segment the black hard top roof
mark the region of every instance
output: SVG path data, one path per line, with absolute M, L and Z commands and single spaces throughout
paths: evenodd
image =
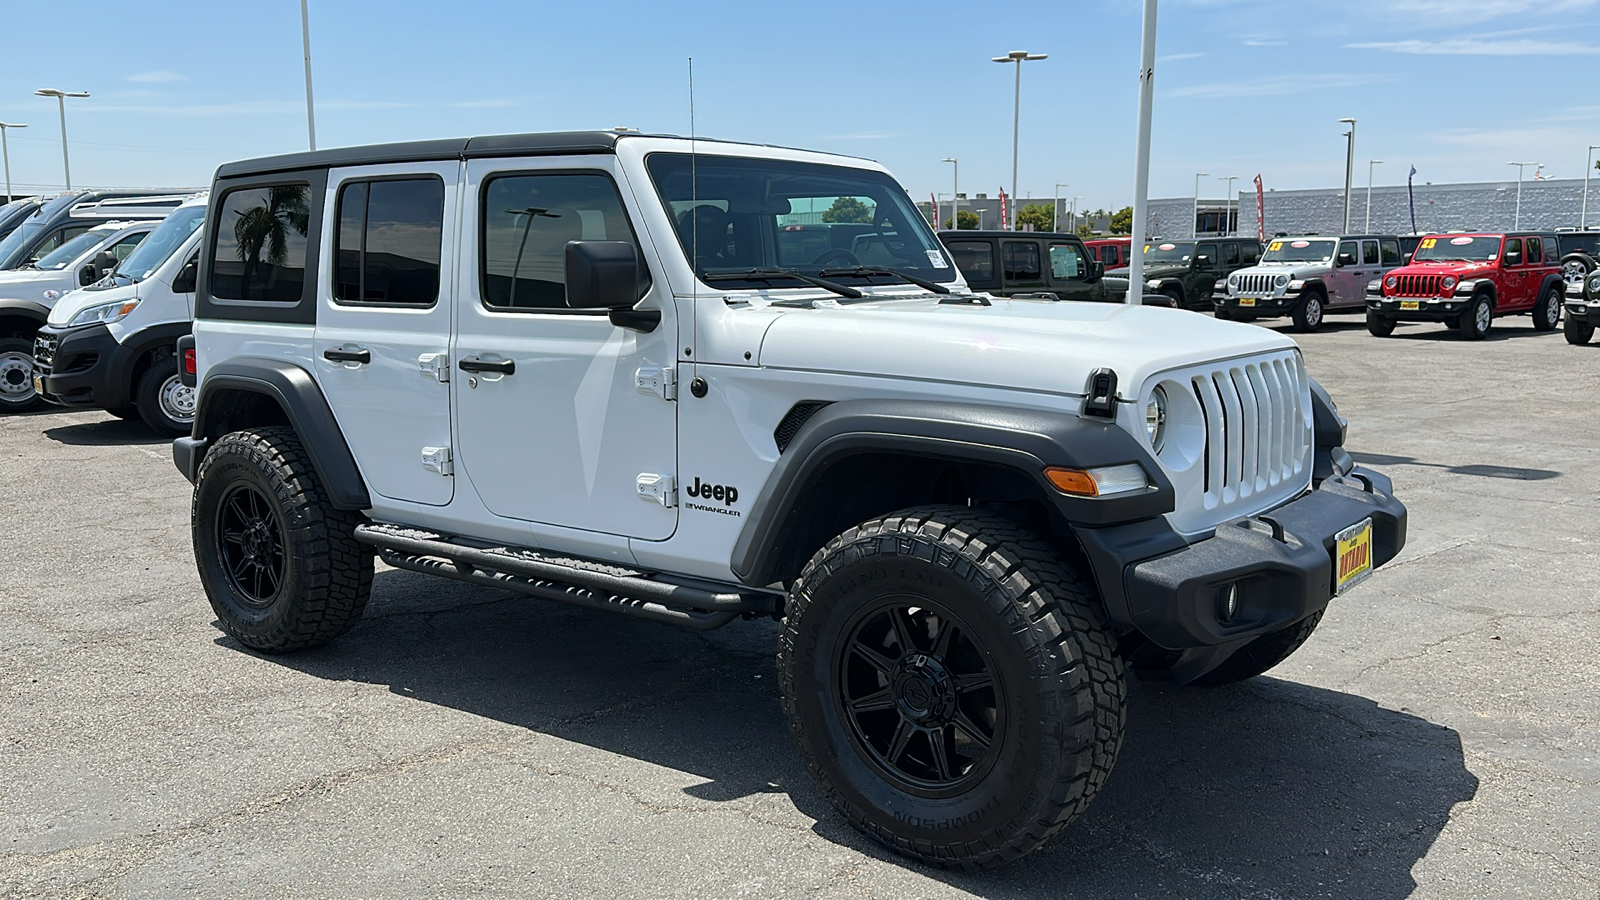
M 1065 233 L 1034 231 L 1017 231 L 986 229 L 943 229 L 936 232 L 941 239 L 982 238 L 1009 238 L 1013 239 L 1024 238 L 1055 239 L 1071 238 L 1082 241 L 1086 239 L 1076 235 Z

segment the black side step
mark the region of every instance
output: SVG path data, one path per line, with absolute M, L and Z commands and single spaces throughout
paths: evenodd
M 359 542 L 375 547 L 386 565 L 593 608 L 613 611 L 701 630 L 715 629 L 742 615 L 771 615 L 778 612 L 779 598 L 763 593 L 720 592 L 692 585 L 668 583 L 643 573 L 592 561 L 549 556 L 534 551 L 511 548 L 469 546 L 434 533 L 385 525 L 358 525 L 354 535 Z

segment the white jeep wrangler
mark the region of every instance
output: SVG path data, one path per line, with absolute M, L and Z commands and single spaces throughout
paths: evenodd
M 1343 449 L 1344 424 L 1289 340 L 1270 331 L 1152 307 L 989 298 L 971 293 L 903 189 L 876 163 L 813 152 L 627 133 L 593 132 L 492 137 L 331 150 L 228 164 L 217 172 L 200 255 L 192 344 L 199 392 L 193 435 L 175 441 L 175 462 L 195 485 L 191 520 L 199 574 L 224 631 L 252 650 L 283 653 L 326 642 L 352 629 L 369 597 L 375 554 L 392 566 L 702 630 L 757 616 L 783 619 L 778 683 L 800 752 L 826 797 L 859 829 L 899 851 L 939 865 L 984 866 L 1029 853 L 1082 811 L 1109 774 L 1122 737 L 1127 669 L 1180 682 L 1224 683 L 1254 676 L 1283 660 L 1308 637 L 1332 597 L 1393 557 L 1405 541 L 1406 513 L 1384 476 L 1355 467 Z

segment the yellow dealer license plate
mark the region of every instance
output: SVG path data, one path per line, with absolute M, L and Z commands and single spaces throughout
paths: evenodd
M 1414 311 L 1419 309 L 1419 301 L 1412 300 L 1410 301 L 1400 301 L 1400 309 L 1403 311 Z
M 1242 307 L 1256 307 L 1256 298 L 1243 297 L 1239 299 L 1239 305 Z
M 1337 533 L 1334 560 L 1336 572 L 1335 583 L 1335 593 L 1341 593 L 1363 580 L 1372 573 L 1371 533 L 1372 523 L 1370 518 Z

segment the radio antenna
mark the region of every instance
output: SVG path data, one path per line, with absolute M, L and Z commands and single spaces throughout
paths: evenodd
M 698 306 L 699 263 L 697 213 L 698 200 L 697 183 L 697 158 L 692 55 L 687 61 L 689 100 L 691 173 L 691 202 L 688 212 L 691 241 L 690 256 L 691 282 L 690 331 L 688 342 L 691 348 L 695 343 Z M 691 368 L 697 372 L 697 360 L 691 356 Z M 686 348 L 687 355 L 690 348 Z

